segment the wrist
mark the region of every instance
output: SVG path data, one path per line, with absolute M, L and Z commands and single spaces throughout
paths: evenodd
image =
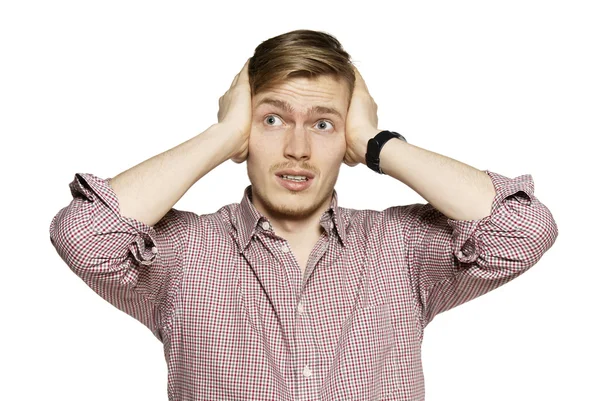
M 383 130 L 376 128 L 372 128 L 364 131 L 364 133 L 359 141 L 356 146 L 356 152 L 359 162 L 366 165 L 366 157 L 368 141 Z
M 216 148 L 214 155 L 220 163 L 227 161 L 233 157 L 239 149 L 240 146 L 239 141 L 239 135 L 232 127 L 219 123 L 217 123 L 212 125 L 200 135 L 204 140 L 215 144 Z M 205 144 L 201 146 L 206 146 Z
M 400 134 L 393 131 L 385 130 L 380 132 L 368 141 L 366 154 L 365 158 L 367 167 L 380 174 L 385 174 L 385 170 L 382 169 L 381 160 L 383 150 L 387 148 L 386 144 L 392 139 L 397 139 L 406 142 L 406 139 Z

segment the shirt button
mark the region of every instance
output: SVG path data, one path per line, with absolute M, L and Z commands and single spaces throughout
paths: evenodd
M 332 230 L 335 226 L 335 224 L 333 220 L 331 221 L 330 222 L 330 227 Z
M 305 311 L 304 305 L 302 301 L 301 300 L 298 304 L 297 309 L 300 314 L 303 314 Z
M 304 368 L 303 372 L 303 376 L 308 378 L 312 376 L 312 372 L 309 366 L 307 364 Z
M 289 248 L 287 245 L 283 245 L 282 247 L 281 245 L 281 251 L 285 253 L 289 252 L 290 249 Z
M 151 252 L 155 254 L 159 253 L 158 252 L 158 251 L 157 247 L 153 246 L 151 249 Z
M 269 230 L 270 228 L 270 223 L 266 221 L 265 220 L 262 224 L 262 228 L 265 230 Z

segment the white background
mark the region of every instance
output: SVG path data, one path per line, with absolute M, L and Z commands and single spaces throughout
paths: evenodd
M 324 30 L 338 38 L 354 60 L 379 107 L 379 127 L 400 132 L 415 145 L 509 177 L 531 173 L 535 182 L 535 194 L 552 212 L 560 228 L 557 242 L 528 273 L 490 293 L 436 317 L 426 330 L 423 351 L 427 400 L 598 400 L 599 359 L 598 241 L 598 135 L 600 131 L 600 12 L 595 1 L 517 1 L 381 2 L 340 3 L 323 1 L 173 2 L 169 1 L 2 1 L 0 8 L 0 115 L 2 186 L 0 337 L 0 400 L 167 400 L 167 371 L 161 344 L 145 326 L 101 299 L 68 269 L 49 241 L 48 227 L 53 216 L 72 199 L 68 187 L 77 171 L 109 178 L 198 134 L 217 121 L 218 100 L 260 41 L 296 29 Z M 377 176 L 363 165 L 352 168 L 343 165 L 337 186 L 342 207 L 381 209 L 394 205 L 426 202 L 408 187 L 390 177 Z M 226 162 L 194 185 L 174 207 L 199 213 L 211 213 L 227 203 L 239 202 L 248 180 L 245 166 Z

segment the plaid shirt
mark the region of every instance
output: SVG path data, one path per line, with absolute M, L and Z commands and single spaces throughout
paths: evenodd
M 550 211 L 534 196 L 534 184 L 530 174 L 511 179 L 486 170 L 496 189 L 491 215 L 479 220 L 460 221 L 447 218 L 428 203 L 397 206 L 380 211 L 339 208 L 335 191 L 329 209 L 319 220 L 324 231 L 309 257 L 304 277 L 287 241 L 275 234 L 269 221 L 254 208 L 248 186 L 240 203 L 226 205 L 213 214 L 202 215 L 171 209 L 154 227 L 120 215 L 118 199 L 107 180 L 88 174 L 76 174 L 70 187 L 73 200 L 53 218 L 50 228 L 51 241 L 66 264 L 98 294 L 119 309 L 145 324 L 163 344 L 168 368 L 168 400 L 424 400 L 421 348 L 424 329 L 434 316 L 507 283 L 535 264 L 554 242 L 559 232 Z

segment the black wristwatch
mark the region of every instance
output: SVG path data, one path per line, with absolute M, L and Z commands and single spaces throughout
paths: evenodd
M 380 153 L 383 146 L 387 141 L 393 138 L 397 138 L 406 142 L 407 142 L 405 138 L 400 134 L 396 132 L 386 130 L 379 133 L 368 141 L 367 147 L 367 151 L 365 155 L 365 158 L 367 166 L 374 171 L 380 174 L 385 174 L 381 169 L 379 164 L 380 162 Z

